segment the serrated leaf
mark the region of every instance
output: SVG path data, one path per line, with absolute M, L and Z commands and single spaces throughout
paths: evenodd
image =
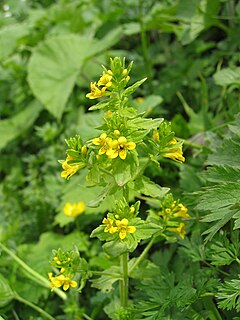
M 228 165 L 216 165 L 212 167 L 208 167 L 206 173 L 205 171 L 204 175 L 209 182 L 219 183 L 230 182 L 228 181 L 235 182 L 236 182 L 240 180 L 240 171 L 238 168 Z
M 218 286 L 218 291 L 216 295 L 217 297 L 220 301 L 218 301 L 218 306 L 223 309 L 231 310 L 235 308 L 236 308 L 237 312 L 239 312 L 240 310 L 240 279 L 231 279 L 222 284 L 219 288 Z
M 212 154 L 210 154 L 206 163 L 209 165 L 227 165 L 235 167 L 240 169 L 240 144 L 235 141 L 231 139 L 227 139 L 225 140 L 224 140 L 221 146 L 217 148 L 216 152 Z

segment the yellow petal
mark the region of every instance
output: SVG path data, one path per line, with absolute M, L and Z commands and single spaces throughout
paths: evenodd
M 136 148 L 136 144 L 133 142 L 128 142 L 125 146 L 128 150 L 132 150 Z
M 131 233 L 135 233 L 136 231 L 136 227 L 134 226 L 128 226 L 127 228 L 127 232 Z
M 119 237 L 122 241 L 126 236 L 126 230 L 121 230 L 119 233 Z
M 127 153 L 126 149 L 122 149 L 124 150 L 119 151 L 119 156 L 122 160 L 126 159 Z
M 71 287 L 73 287 L 73 288 L 77 286 L 77 282 L 73 280 L 73 281 L 70 282 Z

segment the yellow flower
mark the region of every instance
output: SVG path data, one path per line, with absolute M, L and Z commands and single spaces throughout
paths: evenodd
M 183 240 L 184 238 L 186 233 L 185 231 L 185 227 L 186 227 L 184 223 L 180 223 L 179 227 L 175 228 L 167 228 L 168 231 L 169 229 L 169 231 L 177 233 Z
M 152 136 L 154 140 L 158 142 L 160 140 L 159 137 L 159 133 L 156 129 L 155 131 L 154 129 L 153 134 Z
M 114 220 L 110 218 L 104 218 L 102 222 L 104 224 L 106 224 L 106 226 L 104 230 L 104 232 L 108 232 L 112 234 L 118 231 L 118 228 L 115 226 L 114 228 Z
M 52 290 L 56 287 L 58 288 L 62 286 L 63 286 L 63 290 L 65 291 L 69 289 L 69 287 L 75 287 L 77 286 L 77 282 L 73 280 L 69 279 L 71 278 L 62 274 L 59 275 L 54 277 L 53 275 L 52 277 L 52 273 L 48 273 L 48 275 L 50 282 L 50 286 Z
M 96 82 L 91 82 L 90 86 L 91 92 L 87 94 L 86 93 L 86 97 L 90 99 L 94 99 L 99 98 L 105 96 L 106 87 L 104 87 L 101 89 L 100 89 L 96 86 Z
M 113 140 L 110 144 L 111 149 L 110 147 L 107 151 L 106 154 L 109 158 L 113 159 L 119 156 L 123 161 L 126 158 L 128 149 L 129 150 L 133 150 L 136 148 L 136 144 L 133 142 L 127 142 L 127 140 L 123 135 L 116 140 Z
M 97 84 L 99 85 L 97 86 L 104 86 L 108 88 L 112 86 L 112 81 L 111 83 L 112 77 L 112 76 L 108 74 L 103 74 L 99 80 Z
M 168 152 L 163 155 L 163 156 L 179 162 L 184 162 L 185 160 L 185 158 L 183 156 L 182 146 L 178 146 L 178 147 L 170 149 Z M 178 142 L 177 141 L 176 139 L 172 139 L 169 143 L 169 145 L 174 145 Z
M 64 214 L 70 217 L 74 217 L 75 218 L 79 215 L 83 213 L 85 209 L 85 205 L 83 201 L 79 201 L 81 202 L 70 204 L 72 203 L 66 203 L 64 207 Z
M 62 168 L 64 169 L 61 173 L 61 177 L 62 177 L 68 180 L 71 176 L 75 174 L 76 172 L 82 168 L 82 166 L 77 164 L 78 165 L 74 165 L 68 164 L 68 161 L 73 160 L 73 158 L 69 156 L 68 155 L 66 159 L 62 164 Z
M 119 238 L 122 240 L 126 237 L 127 233 L 128 231 L 128 233 L 132 233 L 136 232 L 136 227 L 134 226 L 128 226 L 128 222 L 129 223 L 128 219 L 125 218 L 121 220 L 116 220 L 116 224 L 119 232 Z
M 188 210 L 184 205 L 180 203 L 174 210 L 175 213 L 173 215 L 174 217 L 189 218 L 190 218 L 190 215 L 186 212 L 188 212 Z
M 100 145 L 102 146 L 99 150 L 98 154 L 101 155 L 107 152 L 110 147 L 110 146 L 112 139 L 108 137 L 106 133 L 102 133 L 99 138 L 94 138 L 92 141 L 93 144 L 96 145 Z

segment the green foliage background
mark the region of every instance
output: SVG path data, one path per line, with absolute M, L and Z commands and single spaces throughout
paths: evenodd
M 203 320 L 240 319 L 239 240 L 240 214 L 239 208 L 240 150 L 240 107 L 239 100 L 240 78 L 239 56 L 240 8 L 238 1 L 230 0 L 185 0 L 143 1 L 105 0 L 13 1 L 1 1 L 0 22 L 0 140 L 1 155 L 0 162 L 1 177 L 0 192 L 0 241 L 34 270 L 46 278 L 50 267 L 51 250 L 59 247 L 69 250 L 75 245 L 91 266 L 101 269 L 115 268 L 117 261 L 109 261 L 101 250 L 100 241 L 88 238 L 93 229 L 99 225 L 105 212 L 113 207 L 111 196 L 97 208 L 87 207 L 85 213 L 74 220 L 63 215 L 63 207 L 66 202 L 95 201 L 101 190 L 94 188 L 86 188 L 84 172 L 67 182 L 60 178 L 61 168 L 57 160 L 65 157 L 65 139 L 79 133 L 85 139 L 92 137 L 101 121 L 102 111 L 89 112 L 92 101 L 85 98 L 90 82 L 98 78 L 101 71 L 101 64 L 107 65 L 110 57 L 119 56 L 134 61 L 131 82 L 148 77 L 132 99 L 132 104 L 152 117 L 163 117 L 171 121 L 176 136 L 185 139 L 184 148 L 186 163 L 181 165 L 165 159 L 160 168 L 151 165 L 147 169 L 148 176 L 161 186 L 168 188 L 188 207 L 192 219 L 188 227 L 186 238 L 176 243 L 157 242 L 150 251 L 148 257 L 132 275 L 130 290 L 135 319 Z M 98 319 L 128 319 L 126 314 L 114 316 L 115 284 L 109 279 L 98 279 L 79 295 L 73 290 L 65 301 L 45 287 L 36 283 L 36 278 L 25 271 L 12 257 L 1 251 L 0 262 L 0 314 L 3 319 L 45 319 L 38 312 L 22 301 L 18 297 L 40 307 L 56 319 Z M 152 205 L 146 198 L 141 212 L 142 216 Z M 143 250 L 141 245 L 136 254 Z

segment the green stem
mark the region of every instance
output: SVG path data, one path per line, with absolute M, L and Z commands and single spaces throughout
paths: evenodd
M 44 277 L 35 271 L 30 267 L 22 260 L 11 251 L 4 245 L 1 242 L 0 244 L 0 248 L 4 251 L 16 261 L 26 272 L 29 277 L 36 282 L 44 287 L 51 289 L 50 288 L 50 284 L 48 280 Z M 53 290 L 58 296 L 64 300 L 68 299 L 67 298 L 66 294 L 59 289 L 58 288 L 54 288 Z
M 122 307 L 127 307 L 128 303 L 128 253 L 123 253 L 120 257 L 120 263 L 122 275 L 122 280 L 120 280 L 120 302 Z
M 145 257 L 152 246 L 154 242 L 155 238 L 153 235 L 152 237 L 148 244 L 143 251 L 140 256 L 136 259 L 135 263 L 134 263 L 129 271 L 129 277 L 131 274 L 140 263 Z
M 103 271 L 93 271 L 89 270 L 88 272 L 94 274 L 92 275 L 97 275 L 101 276 L 104 275 L 112 277 L 116 277 L 119 278 L 119 274 L 115 273 L 107 273 Z
M 55 320 L 55 318 L 54 318 L 42 309 L 29 301 L 24 299 L 25 298 L 20 297 L 19 295 L 15 293 L 14 298 L 20 302 L 25 303 L 23 304 L 27 305 L 38 312 L 47 319 L 51 320 Z
M 151 79 L 152 77 L 152 69 L 151 62 L 149 58 L 148 49 L 148 40 L 146 34 L 143 18 L 144 14 L 143 9 L 143 5 L 144 1 L 143 0 L 139 0 L 139 19 L 140 27 L 141 43 L 143 56 L 145 65 L 147 72 L 148 79 L 152 80 Z M 149 82 L 151 86 L 151 81 Z
M 205 297 L 204 302 L 203 300 L 206 309 L 212 312 L 211 313 L 209 316 L 209 319 L 214 320 L 222 320 L 222 318 L 217 309 L 215 305 L 212 300 L 212 297 Z
M 92 318 L 87 315 L 88 314 L 83 313 L 83 315 L 82 315 L 84 319 L 89 320 L 94 320 Z

